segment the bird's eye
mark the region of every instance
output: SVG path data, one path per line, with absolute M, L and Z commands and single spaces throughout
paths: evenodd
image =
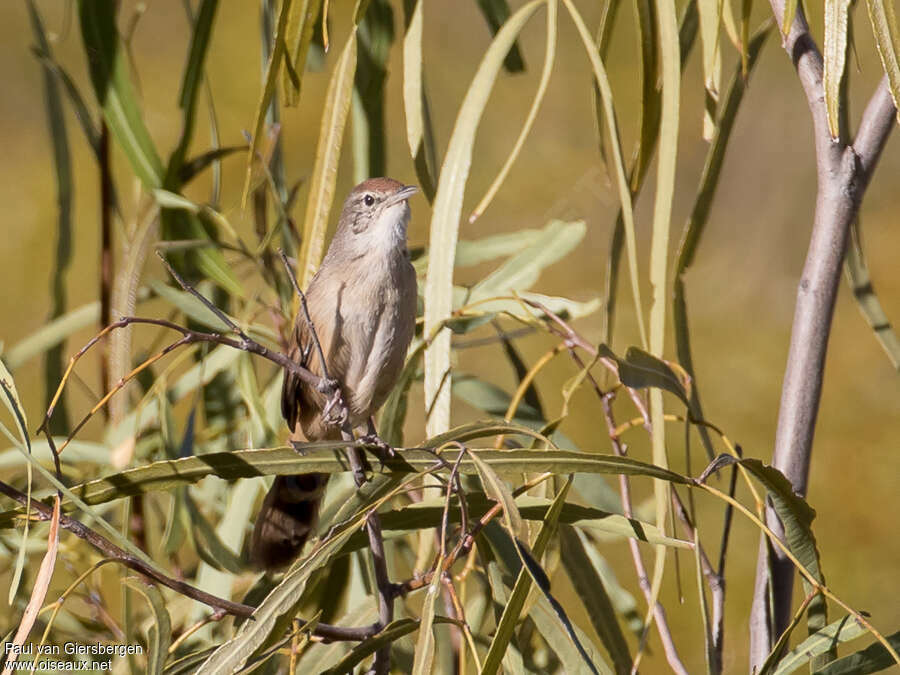
M 370 194 L 366 194 L 363 200 L 365 205 L 367 206 L 371 206 L 373 205 L 375 201 L 374 197 Z

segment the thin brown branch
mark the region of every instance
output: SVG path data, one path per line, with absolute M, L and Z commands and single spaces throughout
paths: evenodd
M 176 323 L 162 319 L 135 317 L 124 317 L 108 326 L 95 336 L 71 358 L 65 374 L 49 407 L 39 430 L 46 428 L 53 413 L 57 402 L 76 362 L 106 335 L 114 330 L 135 324 L 155 325 L 173 330 L 182 334 L 182 338 L 171 344 L 136 368 L 125 377 L 120 379 L 116 384 L 91 410 L 72 431 L 68 440 L 60 449 L 60 453 L 75 435 L 100 408 L 131 379 L 154 362 L 181 346 L 202 342 L 219 344 L 258 355 L 290 371 L 304 381 L 316 387 L 320 387 L 323 380 L 280 352 L 270 350 L 246 335 L 240 341 L 214 333 L 206 333 L 190 330 Z
M 223 312 L 204 296 L 195 289 L 182 278 L 168 262 L 162 252 L 157 250 L 157 255 L 170 274 L 185 291 L 192 295 L 197 299 L 218 318 L 235 333 L 240 336 L 242 340 L 249 341 L 250 339 L 239 326 L 238 326 Z
M 682 525 L 687 539 L 698 542 L 697 547 L 702 572 L 710 591 L 713 609 L 711 643 L 709 653 L 710 661 L 709 668 L 712 673 L 717 674 L 722 672 L 723 666 L 724 630 L 725 579 L 721 569 L 714 569 L 703 547 L 696 536 L 696 529 L 677 491 L 673 489 L 671 493 L 675 513 Z
M 63 514 L 60 518 L 60 526 L 91 545 L 105 558 L 112 562 L 116 562 L 180 594 L 214 608 L 216 611 L 247 618 L 251 618 L 256 607 L 227 600 L 203 591 L 176 579 L 166 576 L 122 549 L 77 519 Z M 328 641 L 362 641 L 377 633 L 380 628 L 376 625 L 356 627 L 348 627 L 319 623 L 313 631 L 314 635 Z M 31 510 L 27 515 L 42 521 L 49 521 L 52 516 L 52 508 L 37 500 L 30 500 Z M 27 508 L 29 501 L 26 494 L 0 480 L 0 492 Z
M 566 341 L 571 356 L 578 367 L 585 370 L 585 365 L 574 348 L 579 347 L 596 358 L 598 352 L 597 348 L 579 334 L 565 321 L 541 303 L 528 300 L 523 300 L 528 304 L 543 312 L 550 321 L 551 331 L 556 333 Z M 688 672 L 681 661 L 667 622 L 665 611 L 658 599 L 653 606 L 653 615 L 668 662 L 674 672 L 686 674 Z M 604 417 L 615 454 L 625 457 L 626 451 L 617 434 L 611 403 L 615 395 L 615 390 L 604 393 L 588 369 L 587 376 L 602 405 Z M 645 566 L 636 540 L 630 537 L 628 541 L 634 563 L 639 585 L 649 605 L 652 598 L 651 587 Z M 626 475 L 619 475 L 619 481 L 624 515 L 628 518 L 633 518 L 630 494 L 630 484 Z M 637 392 L 629 387 L 624 387 L 645 420 L 645 426 L 649 426 L 649 415 L 645 405 Z M 618 377 L 618 370 L 615 363 L 601 357 L 600 362 Z M 645 632 L 642 644 L 646 638 Z
M 665 611 L 661 603 L 657 599 L 652 607 L 653 615 L 668 663 L 674 672 L 684 675 L 688 673 L 680 659 L 669 628 Z M 626 456 L 626 450 L 616 433 L 616 425 L 612 409 L 611 402 L 615 395 L 614 391 L 601 396 L 601 403 L 609 435 L 616 456 Z M 629 538 L 628 542 L 639 584 L 648 604 L 652 601 L 652 590 L 648 575 L 637 542 L 634 538 Z M 633 519 L 633 512 L 630 493 L 630 483 L 627 476 L 619 475 L 620 490 L 624 515 L 629 519 Z M 640 643 L 643 645 L 646 639 L 646 631 Z
M 492 520 L 503 512 L 501 503 L 495 503 L 479 520 L 473 523 L 470 530 L 464 533 L 460 543 L 448 554 L 440 568 L 433 569 L 425 574 L 417 576 L 394 586 L 395 596 L 402 596 L 430 585 L 436 573 L 447 573 L 459 558 L 467 556 L 473 547 L 478 533 Z M 548 479 L 552 474 L 547 472 L 525 483 L 512 491 L 513 497 L 517 497 Z
M 296 277 L 283 250 L 279 248 L 278 253 L 282 261 L 292 285 L 299 299 L 304 318 L 309 328 L 320 364 L 322 369 L 323 376 L 326 381 L 330 381 L 327 365 L 318 335 L 310 314 L 307 303 L 306 296 L 300 288 Z

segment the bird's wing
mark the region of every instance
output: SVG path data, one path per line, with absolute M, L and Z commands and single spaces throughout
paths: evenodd
M 284 377 L 281 402 L 282 414 L 290 429 L 294 430 L 300 417 L 301 407 L 302 387 L 307 386 L 296 374 L 288 371 Z M 310 365 L 312 350 L 312 343 L 307 323 L 302 316 L 298 316 L 294 324 L 288 355 L 292 360 L 308 370 L 311 370 Z

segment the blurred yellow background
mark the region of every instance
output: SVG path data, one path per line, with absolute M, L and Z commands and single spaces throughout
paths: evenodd
M 776 34 L 766 44 L 738 117 L 707 231 L 686 281 L 696 372 L 706 414 L 751 456 L 770 459 L 797 285 L 806 250 L 815 195 L 815 171 L 809 115 L 798 81 Z M 900 381 L 857 308 L 843 281 L 834 317 L 808 497 L 818 516 L 814 524 L 828 585 L 855 608 L 871 612 L 874 624 L 889 634 L 900 625 L 900 603 L 896 602 L 900 551 L 894 512 L 900 502 Z M 559 52 L 550 88 L 531 135 L 500 194 L 480 220 L 460 226 L 462 239 L 546 224 L 550 218 L 587 220 L 587 239 L 570 257 L 545 272 L 534 290 L 583 300 L 601 295 L 610 230 L 616 210 L 615 192 L 597 151 L 589 65 L 570 19 L 560 14 Z M 39 328 L 48 317 L 56 238 L 55 184 L 39 64 L 28 48 L 33 42 L 24 2 L 0 3 L 0 85 L 0 200 L 4 235 L 0 251 L 0 338 L 7 349 Z M 145 120 L 161 154 L 166 157 L 181 132 L 177 98 L 189 33 L 181 1 L 151 1 L 135 32 L 132 48 Z M 258 2 L 221 2 L 207 64 L 224 146 L 243 143 L 260 95 L 260 50 Z M 459 105 L 491 36 L 473 1 L 427 4 L 425 67 L 440 154 L 444 152 Z M 519 41 L 529 70 L 521 76 L 501 74 L 479 130 L 464 215 L 476 204 L 508 154 L 530 105 L 543 57 L 545 23 L 539 13 Z M 862 207 L 862 227 L 873 283 L 889 316 L 900 321 L 900 139 L 893 133 Z M 73 258 L 66 280 L 70 310 L 98 298 L 99 256 L 98 179 L 93 158 L 70 108 L 66 112 L 75 178 Z M 332 47 L 323 70 L 305 76 L 300 107 L 282 111 L 282 134 L 288 183 L 310 176 L 325 88 L 348 27 L 340 11 L 332 25 Z M 746 630 L 758 539 L 755 528 L 738 517 L 728 563 L 726 673 L 746 669 Z M 693 199 L 707 146 L 701 139 L 702 80 L 697 40 L 685 74 L 672 250 Z M 622 6 L 608 64 L 626 149 L 635 139 L 639 90 L 631 10 Z M 408 183 L 416 180 L 406 143 L 400 43 L 394 44 L 387 87 L 388 173 Z M 691 673 L 704 668 L 691 558 L 682 556 L 686 601 L 679 605 L 675 583 L 667 583 L 663 599 Z M 89 89 L 74 3 L 39 1 L 49 31 L 57 34 L 56 55 L 87 93 Z M 856 7 L 858 60 L 850 61 L 852 119 L 856 121 L 881 72 L 863 8 Z M 578 392 L 565 432 L 584 450 L 611 452 L 592 392 Z M 510 389 L 515 377 L 494 346 L 464 351 L 460 366 Z M 221 211 L 245 231 L 250 218 L 239 211 L 245 159 L 242 153 L 225 160 Z M 42 360 L 32 359 L 14 374 L 33 428 L 44 409 Z M 560 409 L 560 387 L 576 370 L 562 358 L 539 378 L 538 387 L 551 417 Z M 622 275 L 615 350 L 638 342 L 626 274 Z M 653 182 L 651 178 L 638 204 L 637 218 L 642 276 L 646 277 Z M 426 245 L 430 211 L 424 197 L 413 199 L 410 245 Z M 626 546 L 618 544 L 604 552 L 615 565 L 619 580 L 638 594 Z M 126 160 L 116 151 L 113 160 L 125 209 L 134 209 Z M 553 341 L 535 336 L 520 343 L 526 361 L 533 362 Z M 352 168 L 347 143 L 336 202 L 352 187 Z M 205 111 L 201 102 L 193 152 L 209 147 Z M 69 394 L 72 411 L 85 411 L 91 402 L 84 389 L 74 385 Z M 600 318 L 598 314 L 577 324 L 586 338 L 599 340 Z M 682 469 L 682 433 L 671 434 L 670 457 Z M 597 24 L 600 3 L 580 2 L 589 26 Z M 639 433 L 631 439 L 633 456 L 648 458 L 646 440 Z M 97 390 L 97 367 L 88 361 L 81 372 L 89 386 Z M 208 198 L 208 176 L 189 193 L 200 202 Z M 715 551 L 719 518 L 710 514 L 707 531 Z M 68 356 L 92 334 L 86 330 L 68 342 Z M 487 267 L 461 273 L 457 281 L 474 281 Z M 402 9 L 395 5 L 395 29 L 402 40 Z M 456 420 L 477 414 L 456 402 Z M 728 48 L 724 77 L 731 76 L 735 57 Z M 654 634 L 652 670 L 659 666 L 659 643 Z M 155 258 L 147 265 L 151 276 L 164 276 Z M 120 16 L 128 18 L 137 3 L 125 1 Z M 719 504 L 703 504 L 703 513 L 719 514 Z M 302 221 L 304 189 L 293 214 Z M 753 14 L 758 22 L 768 14 L 764 3 Z M 411 415 L 420 414 L 421 388 Z M 93 424 L 85 434 L 98 437 L 101 429 Z M 821 21 L 813 19 L 814 33 L 821 37 Z M 646 303 L 651 295 L 646 281 L 641 290 Z

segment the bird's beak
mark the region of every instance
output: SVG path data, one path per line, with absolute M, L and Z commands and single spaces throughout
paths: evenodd
M 385 203 L 385 207 L 391 206 L 400 202 L 405 201 L 418 192 L 419 192 L 419 187 L 411 185 L 409 186 L 405 186 L 401 188 L 387 199 Z

